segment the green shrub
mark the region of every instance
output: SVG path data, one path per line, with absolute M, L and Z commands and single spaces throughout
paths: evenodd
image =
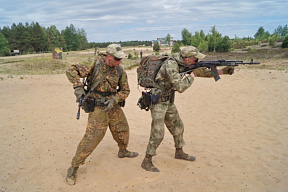
M 288 36 L 286 36 L 282 43 L 281 47 L 284 48 L 288 48 Z
M 160 47 L 159 43 L 155 43 L 153 47 L 153 49 L 155 52 L 159 52 L 160 51 Z
M 133 57 L 133 56 L 129 51 L 128 58 L 128 59 L 132 59 Z
M 179 53 L 181 51 L 179 43 L 175 43 L 172 47 L 171 53 L 173 54 L 174 53 Z

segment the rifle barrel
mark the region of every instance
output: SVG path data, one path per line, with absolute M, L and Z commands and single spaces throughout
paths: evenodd
M 222 59 L 222 60 L 203 61 L 201 61 L 197 63 L 192 65 L 188 65 L 186 66 L 186 70 L 182 72 L 180 72 L 180 75 L 190 72 L 200 67 L 206 67 L 210 69 L 215 66 L 234 66 L 249 64 L 250 65 L 256 64 L 260 64 L 260 62 L 254 62 L 252 58 L 250 62 L 243 62 L 243 60 L 226 60 Z

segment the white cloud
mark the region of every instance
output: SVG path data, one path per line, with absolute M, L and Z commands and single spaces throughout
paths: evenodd
M 60 30 L 64 29 L 72 23 L 77 28 L 84 28 L 87 34 L 88 41 L 102 42 L 107 41 L 142 40 L 151 40 L 161 36 L 166 36 L 168 33 L 173 35 L 175 39 L 181 39 L 181 31 L 185 28 L 193 33 L 202 29 L 207 34 L 213 25 L 223 35 L 227 35 L 231 37 L 237 36 L 241 37 L 254 35 L 259 27 L 263 26 L 265 30 L 271 32 L 280 25 L 285 26 L 288 22 L 288 16 L 287 12 L 288 2 L 283 0 L 259 0 L 251 1 L 245 0 L 241 1 L 231 0 L 216 1 L 206 0 L 180 0 L 176 2 L 169 0 L 147 1 L 133 0 L 109 0 L 98 2 L 90 0 L 84 1 L 69 0 L 58 1 L 52 0 L 44 2 L 32 0 L 23 1 L 17 0 L 12 3 L 1 3 L 0 14 L 0 27 L 6 26 L 10 26 L 14 23 L 27 23 L 36 22 L 47 27 L 54 25 Z

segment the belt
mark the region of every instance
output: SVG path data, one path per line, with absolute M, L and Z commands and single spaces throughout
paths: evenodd
M 94 99 L 95 103 L 95 106 L 108 106 L 104 104 L 106 100 L 106 97 L 113 95 L 117 94 L 115 93 L 117 92 L 106 92 L 92 91 L 96 94 L 102 95 L 101 96 L 101 98 L 100 99 L 96 98 Z M 118 104 L 122 107 L 126 106 L 125 105 L 125 100 L 121 102 L 118 102 Z
M 110 95 L 114 95 L 117 93 L 115 92 L 106 92 L 92 91 L 96 94 L 98 94 L 102 96 L 103 97 L 112 96 Z
M 176 91 L 172 91 L 168 94 L 164 94 L 160 93 L 159 101 L 161 102 L 165 102 L 170 100 L 170 103 L 173 103 L 174 102 L 175 92 Z

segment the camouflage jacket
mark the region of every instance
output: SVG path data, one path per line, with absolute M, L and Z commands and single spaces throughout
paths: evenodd
M 167 63 L 166 61 L 161 67 L 155 78 L 155 82 L 157 82 L 157 84 L 156 88 L 153 88 L 155 92 L 155 93 L 162 92 L 162 93 L 166 92 L 170 92 L 171 90 L 175 90 L 181 93 L 185 91 L 186 89 L 190 87 L 193 81 L 194 80 L 192 76 L 187 76 L 183 78 L 181 76 L 179 73 L 179 68 L 178 64 L 175 60 L 171 59 L 169 59 Z
M 202 68 L 198 68 L 194 70 L 193 71 L 194 75 L 197 77 L 213 77 L 211 70 L 208 69 L 204 67 L 200 67 Z M 183 59 L 181 57 L 179 53 L 177 53 L 172 56 L 177 62 L 179 66 L 179 72 L 182 72 L 184 69 L 185 64 L 183 63 Z
M 107 97 L 112 98 L 117 102 L 115 103 L 120 102 L 124 100 L 129 96 L 130 90 L 127 77 L 127 73 L 123 69 L 122 65 L 119 65 L 120 69 L 120 72 L 117 67 L 110 67 L 105 64 L 105 57 L 103 55 L 96 59 L 94 66 L 90 68 L 84 65 L 73 64 L 66 70 L 66 74 L 69 81 L 73 84 L 73 88 L 80 86 L 84 86 L 80 79 L 86 77 L 91 80 L 95 66 L 99 63 L 100 65 L 98 71 L 99 71 L 95 79 L 92 83 L 92 87 L 102 76 L 106 74 L 106 76 L 101 82 L 94 90 L 94 91 L 90 96 L 94 98 L 101 98 L 101 95 L 97 94 L 97 92 L 109 92 L 116 93 L 112 96 Z M 117 88 L 119 85 L 119 90 L 117 93 Z
M 180 72 L 184 69 L 184 64 L 182 59 L 180 55 L 180 53 L 177 53 L 172 56 L 173 59 L 168 60 L 168 62 L 164 63 L 161 67 L 157 75 L 156 74 L 155 81 L 156 81 L 158 85 L 158 86 L 152 91 L 157 93 L 160 92 L 168 92 L 173 89 L 181 93 L 185 91 L 186 89 L 190 87 L 194 80 L 195 79 L 191 76 L 187 76 L 183 78 L 181 76 L 179 73 Z M 205 68 L 198 68 L 193 71 L 193 72 L 196 77 L 213 77 L 211 71 Z

